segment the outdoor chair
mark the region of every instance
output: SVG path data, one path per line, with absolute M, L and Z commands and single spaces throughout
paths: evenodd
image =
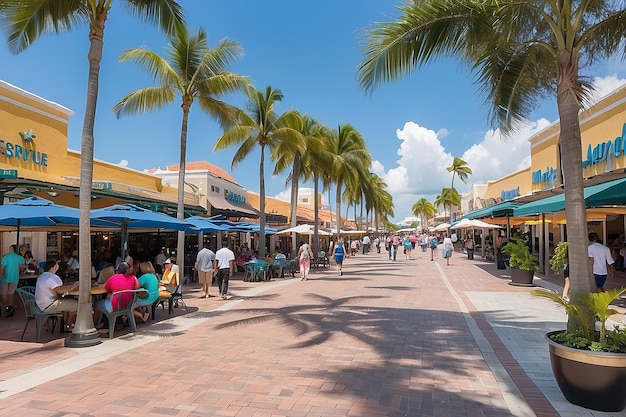
M 116 299 L 117 306 L 114 306 L 114 311 L 112 312 L 102 311 L 102 315 L 100 317 L 100 322 L 103 315 L 107 317 L 109 326 L 109 338 L 112 339 L 116 326 L 116 322 L 119 317 L 126 316 L 133 332 L 136 332 L 137 328 L 134 313 L 135 306 L 139 293 L 145 291 L 142 289 L 135 290 L 123 290 L 112 293 L 112 298 Z M 124 294 L 133 294 L 128 300 L 124 300 Z
M 63 313 L 57 312 L 48 313 L 41 310 L 35 300 L 35 287 L 29 286 L 24 286 L 17 289 L 17 292 L 24 306 L 26 321 L 20 340 L 23 341 L 24 336 L 31 319 L 34 319 L 36 324 L 36 337 L 35 341 L 39 344 L 42 329 L 44 324 L 48 319 L 52 319 L 52 325 L 51 332 L 53 333 L 57 322 L 60 318 L 60 331 L 62 331 L 64 326 Z
M 269 279 L 271 271 L 270 270 L 270 264 L 263 260 L 258 260 L 254 265 L 253 277 L 254 281 L 261 281 L 261 276 L 264 282 Z
M 318 253 L 314 263 L 316 268 L 320 266 L 321 265 L 324 267 L 330 266 L 330 262 L 327 256 L 325 251 L 320 251 Z
M 278 258 L 280 259 L 275 259 L 271 264 L 272 273 L 275 277 L 279 277 L 284 278 L 284 269 L 287 263 L 287 262 L 286 258 Z

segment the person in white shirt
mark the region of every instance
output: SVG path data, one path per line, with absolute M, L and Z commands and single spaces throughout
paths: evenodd
M 59 268 L 59 264 L 54 258 L 46 261 L 43 273 L 37 278 L 35 290 L 35 301 L 39 308 L 46 313 L 53 312 L 63 312 L 65 315 L 65 320 L 66 330 L 70 330 L 75 323 L 78 304 L 78 300 L 74 298 L 64 298 L 67 293 L 78 289 L 78 281 L 73 283 L 64 285 L 60 277 L 56 273 Z
M 225 300 L 227 299 L 229 278 L 235 274 L 236 270 L 234 253 L 228 247 L 228 242 L 224 241 L 222 244 L 222 248 L 215 253 L 214 268 L 217 272 L 217 278 L 219 291 L 219 295 Z
M 604 292 L 604 285 L 607 279 L 613 277 L 614 265 L 615 262 L 611 254 L 610 249 L 601 243 L 599 243 L 599 237 L 597 233 L 592 232 L 588 234 L 588 238 L 591 243 L 588 247 L 588 252 L 589 260 L 591 264 L 597 289 L 596 292 Z
M 205 298 L 209 298 L 209 288 L 211 287 L 214 274 L 213 262 L 215 259 L 215 253 L 208 248 L 208 242 L 204 242 L 204 248 L 198 252 L 196 261 L 194 267 L 198 274 L 198 278 L 203 287 Z
M 452 238 L 446 235 L 443 241 L 443 256 L 446 260 L 446 265 L 449 265 L 449 262 L 452 255 L 453 249 L 453 243 Z

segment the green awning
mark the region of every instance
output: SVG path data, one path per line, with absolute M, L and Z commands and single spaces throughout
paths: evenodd
M 606 205 L 616 205 L 626 203 L 626 178 L 619 179 L 596 185 L 584 188 L 585 203 L 586 207 L 596 207 Z M 565 194 L 559 194 L 525 204 L 518 207 L 514 210 L 514 217 L 523 216 L 536 215 L 544 213 L 555 213 L 565 210 Z
M 460 220 L 464 218 L 469 219 L 476 219 L 492 217 L 502 217 L 513 216 L 515 206 L 516 207 L 520 205 L 511 201 L 507 201 L 495 205 L 473 211 L 462 217 Z

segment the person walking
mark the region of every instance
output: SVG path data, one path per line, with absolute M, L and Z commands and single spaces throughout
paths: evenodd
M 377 253 L 381 253 L 380 246 L 380 238 L 378 237 L 377 236 L 374 240 L 374 242 Z
M 385 247 L 388 253 L 388 259 L 391 260 L 392 258 L 392 249 L 391 236 L 387 236 L 387 237 L 385 240 Z
M 14 304 L 15 293 L 19 280 L 19 275 L 23 272 L 26 267 L 25 260 L 22 256 L 16 253 L 18 247 L 14 244 L 9 246 L 9 252 L 2 257 L 1 264 L 4 269 L 4 275 L 0 281 L 1 284 L 0 305 L 5 307 L 5 317 L 13 317 L 15 313 Z
M 615 262 L 608 247 L 600 243 L 599 234 L 592 232 L 588 234 L 588 238 L 591 243 L 588 247 L 588 254 L 590 263 L 592 268 L 597 289 L 595 290 L 598 292 L 604 292 L 604 285 L 608 277 L 613 279 L 614 265 Z
M 443 241 L 443 256 L 446 260 L 446 265 L 449 266 L 450 259 L 452 255 L 453 249 L 453 243 L 452 238 L 446 235 Z
M 229 280 L 230 276 L 234 275 L 236 270 L 234 253 L 228 247 L 228 242 L 224 241 L 222 244 L 222 248 L 215 253 L 214 266 L 214 270 L 217 271 L 217 278 L 219 294 L 223 300 L 227 299 Z
M 430 236 L 428 245 L 431 251 L 431 259 L 429 260 L 433 261 L 435 256 L 437 255 L 438 239 L 437 237 L 434 233 Z
M 334 248 L 332 255 L 337 265 L 337 268 L 339 272 L 339 275 L 342 276 L 342 266 L 345 254 L 345 251 L 343 242 L 343 238 L 339 238 L 338 242 L 337 243 Z
M 403 242 L 403 248 L 405 256 L 405 260 L 409 260 L 412 259 L 411 254 L 413 246 L 409 236 L 405 235 Z
M 301 280 L 304 281 L 308 280 L 308 276 L 310 269 L 310 262 L 313 257 L 313 253 L 308 244 L 309 243 L 305 243 L 300 246 L 298 253 Z
M 474 258 L 474 241 L 472 233 L 471 232 L 466 235 L 466 237 L 464 241 L 464 246 L 467 252 L 467 259 L 469 260 L 473 260 Z
M 211 287 L 214 274 L 213 262 L 215 259 L 215 253 L 209 249 L 209 242 L 204 242 L 203 248 L 197 253 L 194 269 L 197 271 L 200 284 L 202 284 L 204 293 L 204 298 L 210 298 L 209 289 Z
M 396 234 L 395 233 L 392 237 L 391 243 L 392 249 L 392 253 L 393 261 L 396 261 L 399 243 L 400 243 L 400 239 L 398 235 Z

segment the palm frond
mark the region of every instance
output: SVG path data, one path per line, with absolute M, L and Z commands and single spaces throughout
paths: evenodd
M 125 115 L 131 115 L 139 113 L 145 113 L 154 110 L 158 110 L 167 105 L 172 103 L 176 97 L 176 91 L 168 87 L 151 87 L 137 90 L 126 96 L 118 103 L 113 107 L 113 113 L 119 118 Z

